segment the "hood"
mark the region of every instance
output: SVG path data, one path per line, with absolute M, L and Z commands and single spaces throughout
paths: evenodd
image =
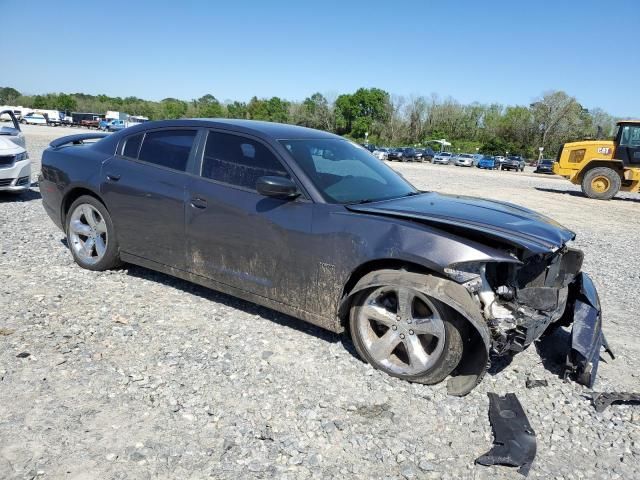
M 445 230 L 449 227 L 460 228 L 481 233 L 527 249 L 534 253 L 546 253 L 556 250 L 575 237 L 573 232 L 551 219 L 528 209 L 513 204 L 472 197 L 440 194 L 432 192 L 426 192 L 418 195 L 359 205 L 347 205 L 348 210 L 364 213 L 391 216 L 417 220 Z
M 9 137 L 0 136 L 0 156 L 4 156 L 15 155 L 22 153 L 26 151 L 20 144 L 14 143 L 17 137 L 7 136 Z

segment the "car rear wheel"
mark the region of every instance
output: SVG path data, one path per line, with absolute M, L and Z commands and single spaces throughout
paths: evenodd
M 375 368 L 397 377 L 410 381 L 428 384 L 433 384 L 442 381 L 456 368 L 462 356 L 463 344 L 461 329 L 458 319 L 453 312 L 436 300 L 412 288 L 394 285 L 389 285 L 361 292 L 354 300 L 350 313 L 350 332 L 355 347 L 360 357 Z
M 119 250 L 112 221 L 106 207 L 98 200 L 91 196 L 81 196 L 73 202 L 68 212 L 66 220 L 66 229 L 68 245 L 76 263 L 87 270 L 102 271 L 117 267 L 121 264 L 119 257 Z
M 618 192 L 621 186 L 621 178 L 619 174 L 612 169 L 605 167 L 598 167 L 590 170 L 585 174 L 582 180 L 582 189 L 584 194 L 590 198 L 608 200 L 614 197 Z

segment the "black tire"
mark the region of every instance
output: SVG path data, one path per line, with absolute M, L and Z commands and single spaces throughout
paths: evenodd
M 619 174 L 611 168 L 605 167 L 598 167 L 587 171 L 584 175 L 581 184 L 583 193 L 590 198 L 604 200 L 609 200 L 617 194 L 621 186 L 621 178 Z M 596 188 L 600 184 L 606 188 L 600 189 Z
M 65 228 L 69 248 L 76 263 L 83 268 L 95 271 L 102 271 L 116 268 L 122 265 L 119 255 L 119 247 L 115 233 L 115 229 L 109 213 L 103 203 L 93 196 L 83 195 L 76 199 L 71 205 L 66 213 Z M 70 232 L 70 224 L 72 217 L 72 213 L 82 204 L 88 204 L 95 208 L 99 213 L 105 223 L 107 240 L 105 253 L 101 259 L 94 263 L 85 262 L 82 257 L 78 255 L 72 244 Z
M 430 296 L 429 299 L 437 309 L 445 328 L 444 349 L 435 364 L 426 371 L 416 375 L 399 374 L 388 369 L 376 361 L 368 352 L 355 321 L 364 301 L 372 290 L 366 290 L 357 294 L 352 301 L 349 316 L 349 332 L 355 348 L 361 359 L 375 368 L 395 377 L 411 382 L 433 385 L 443 381 L 458 365 L 462 357 L 465 334 L 465 322 L 455 311 Z

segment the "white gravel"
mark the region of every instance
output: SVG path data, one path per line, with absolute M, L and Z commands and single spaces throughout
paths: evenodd
M 141 268 L 94 274 L 76 267 L 63 243 L 64 235 L 47 219 L 36 188 L 22 198 L 0 196 L 0 479 L 47 478 L 92 479 L 199 478 L 517 478 L 514 468 L 474 466 L 473 460 L 491 447 L 487 392 L 516 392 L 537 435 L 538 453 L 529 478 L 640 478 L 640 406 L 615 405 L 598 415 L 591 405 L 589 390 L 574 383 L 564 383 L 557 374 L 563 356 L 551 354 L 553 344 L 563 348 L 567 333 L 559 332 L 539 348 L 547 357 L 543 363 L 535 347 L 515 357 L 510 365 L 495 365 L 480 386 L 465 398 L 447 397 L 444 386 L 411 385 L 377 372 L 355 358 L 350 344 L 337 336 L 278 313 Z M 623 195 L 607 203 L 586 199 L 568 181 L 526 173 L 480 171 L 474 168 L 393 163 L 399 171 L 421 188 L 514 201 L 552 216 L 578 233 L 576 244 L 586 252 L 585 268 L 598 283 L 605 316 L 605 331 L 618 359 L 602 363 L 596 391 L 640 391 L 640 367 L 637 295 L 640 285 L 638 243 L 640 195 Z M 74 130 L 48 127 L 26 127 L 28 145 L 37 171 L 41 151 L 51 139 Z M 549 381 L 548 387 L 525 389 L 526 376 Z

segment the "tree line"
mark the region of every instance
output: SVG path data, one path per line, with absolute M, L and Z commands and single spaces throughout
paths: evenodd
M 252 97 L 248 102 L 234 101 L 222 102 L 210 94 L 188 101 L 175 98 L 166 98 L 160 101 L 150 101 L 135 97 L 115 97 L 77 93 L 50 93 L 38 95 L 25 95 L 11 87 L 1 87 L 0 92 L 0 104 L 19 105 L 30 108 L 55 109 L 67 112 L 77 111 L 103 113 L 110 109 L 155 119 L 194 118 L 220 117 L 261 120 L 294 124 L 333 132 L 358 141 L 364 141 L 385 146 L 426 145 L 432 140 L 445 139 L 452 143 L 452 149 L 474 153 L 501 154 L 507 152 L 535 158 L 542 146 L 546 157 L 553 157 L 564 142 L 576 140 L 611 136 L 616 119 L 601 109 L 586 109 L 573 97 L 562 91 L 545 92 L 529 105 L 482 104 L 478 103 L 463 104 L 451 98 L 441 98 L 437 95 L 404 97 L 392 95 L 379 88 L 361 88 L 354 92 L 329 98 L 317 92 L 301 101 L 292 101 L 277 97 L 265 98 Z

